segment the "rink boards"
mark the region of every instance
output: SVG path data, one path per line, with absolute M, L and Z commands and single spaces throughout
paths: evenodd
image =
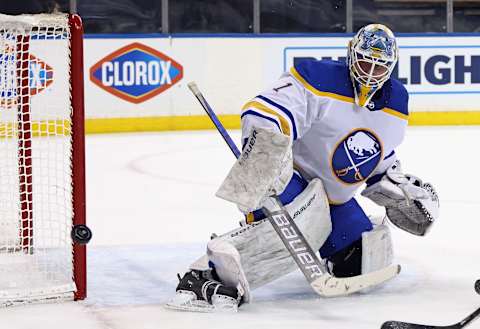
M 263 35 L 254 37 L 250 34 L 214 35 L 90 35 L 85 38 L 84 61 L 87 132 L 146 131 L 206 129 L 211 126 L 185 85 L 195 80 L 228 128 L 239 128 L 238 115 L 243 104 L 267 87 L 295 62 L 308 58 L 328 58 L 344 60 L 346 53 L 346 45 L 351 36 L 343 34 L 327 35 L 298 34 L 294 35 Z M 403 82 L 410 94 L 410 125 L 421 125 L 480 124 L 480 34 L 444 34 L 436 35 L 399 35 L 400 59 L 394 76 Z M 48 58 L 48 52 L 41 59 L 53 68 L 55 77 L 56 57 Z M 49 92 L 47 88 L 37 95 Z

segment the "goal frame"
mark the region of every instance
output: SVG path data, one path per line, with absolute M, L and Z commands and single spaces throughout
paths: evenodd
M 84 101 L 83 43 L 83 27 L 81 17 L 76 14 L 68 14 L 68 22 L 70 33 L 69 43 L 70 49 L 69 86 L 70 90 L 72 149 L 71 159 L 72 173 L 72 203 L 73 213 L 72 226 L 86 224 L 85 156 Z M 17 116 L 19 137 L 18 148 L 18 164 L 20 207 L 20 241 L 21 247 L 25 253 L 35 253 L 32 248 L 34 236 L 33 227 L 33 215 L 35 208 L 33 204 L 32 149 L 32 124 L 30 111 L 31 97 L 35 96 L 30 92 L 29 81 L 29 62 L 30 58 L 29 49 L 30 35 L 22 35 L 17 37 L 17 59 L 18 63 L 17 70 L 17 97 L 20 105 Z M 75 300 L 83 300 L 87 297 L 86 245 L 74 243 L 72 238 L 73 264 L 73 280 L 76 286 L 76 290 L 73 295 Z
M 75 14 L 69 14 L 69 22 L 71 35 L 70 46 L 71 61 L 70 64 L 70 77 L 72 116 L 72 166 L 73 198 L 73 208 L 74 212 L 73 221 L 73 225 L 86 225 L 86 219 L 85 156 L 85 131 L 84 124 L 85 120 L 84 111 L 84 81 L 83 58 L 83 28 L 82 21 L 79 15 Z M 74 295 L 74 300 L 81 300 L 86 298 L 87 294 L 87 272 L 86 245 L 81 245 L 72 241 L 73 247 L 73 270 L 74 280 L 77 290 Z

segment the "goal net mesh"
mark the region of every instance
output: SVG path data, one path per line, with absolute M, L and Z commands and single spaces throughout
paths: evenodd
M 0 15 L 0 302 L 2 306 L 41 300 L 54 300 L 62 298 L 72 298 L 76 288 L 73 279 L 73 250 L 70 236 L 73 215 L 72 184 L 72 138 L 70 71 L 70 32 L 67 14 L 27 15 L 14 16 Z

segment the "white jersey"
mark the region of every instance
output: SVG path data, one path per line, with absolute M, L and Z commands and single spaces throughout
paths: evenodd
M 295 168 L 299 170 L 307 180 L 318 177 L 323 181 L 327 195 L 331 204 L 341 204 L 350 200 L 355 194 L 357 190 L 368 178 L 385 172 L 395 159 L 394 150 L 403 140 L 408 120 L 408 93 L 399 81 L 392 79 L 388 80 L 376 94 L 366 108 L 357 106 L 354 101 L 354 93 L 347 65 L 336 61 L 325 61 L 305 60 L 296 65 L 270 88 L 263 92 L 245 105 L 242 111 L 242 142 L 247 138 L 253 126 L 274 129 L 293 138 L 293 153 Z

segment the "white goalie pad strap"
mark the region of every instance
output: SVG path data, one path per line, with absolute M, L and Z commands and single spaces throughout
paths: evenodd
M 267 129 L 261 128 L 253 128 L 246 145 L 241 155 L 234 165 L 216 193 L 217 197 L 236 203 L 243 211 L 248 212 L 261 208 L 265 198 L 273 194 L 279 194 L 283 191 L 293 175 L 293 165 L 291 141 L 289 137 Z
M 266 219 L 261 221 L 248 225 L 227 233 L 210 241 L 207 247 L 209 258 L 214 264 L 218 275 L 223 282 L 232 286 L 241 285 L 245 293 L 244 299 L 247 303 L 250 299 L 250 290 L 261 286 L 291 272 L 297 268 L 295 262 L 268 220 Z M 318 179 L 314 179 L 309 184 L 306 189 L 285 207 L 314 251 L 318 250 L 324 243 L 332 230 L 328 201 L 322 182 Z M 226 245 L 231 245 L 233 249 Z
M 388 225 L 376 225 L 372 231 L 364 232 L 362 235 L 362 263 L 361 273 L 364 274 L 376 271 L 384 268 L 393 263 L 393 249 L 391 235 Z

